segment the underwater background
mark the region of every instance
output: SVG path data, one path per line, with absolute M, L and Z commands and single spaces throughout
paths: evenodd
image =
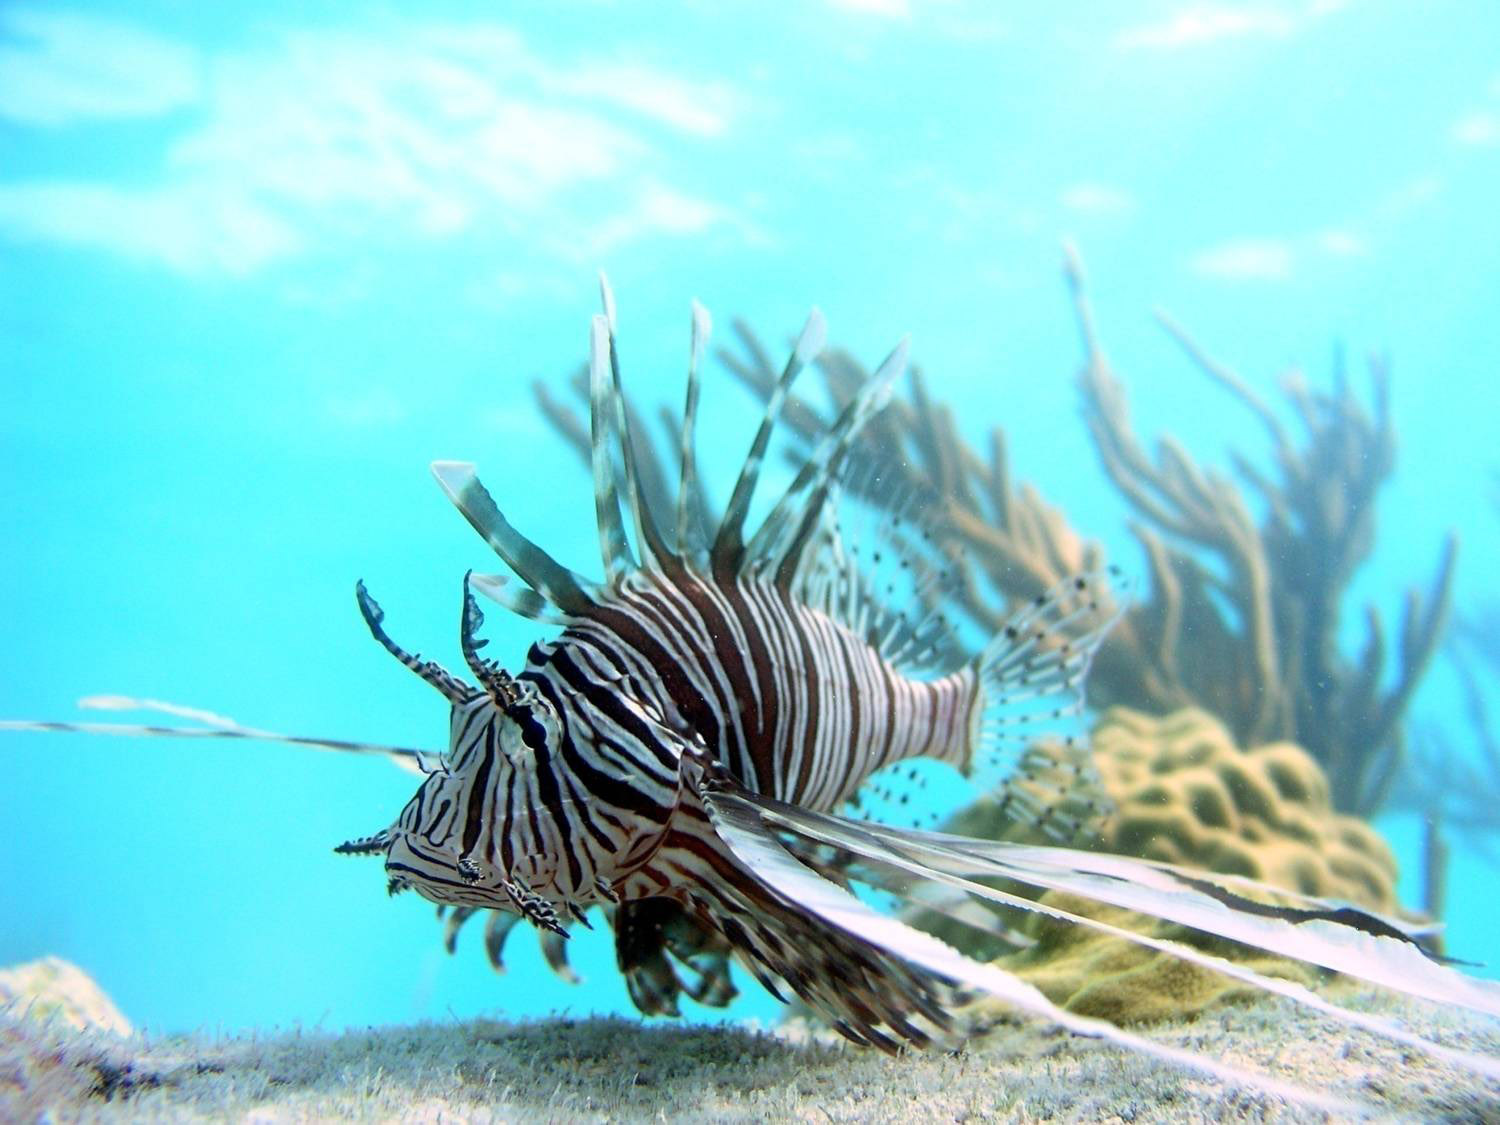
M 638 404 L 680 406 L 692 296 L 713 311 L 721 344 L 741 316 L 775 354 L 817 303 L 837 344 L 871 367 L 907 332 L 928 387 L 978 449 L 1002 426 L 1011 467 L 1149 589 L 1149 567 L 1084 419 L 1077 379 L 1085 354 L 1061 269 L 1067 241 L 1083 258 L 1099 337 L 1128 395 L 1132 427 L 1148 444 L 1168 433 L 1204 467 L 1272 463 L 1264 425 L 1202 374 L 1153 317 L 1159 307 L 1278 411 L 1285 371 L 1373 402 L 1366 355 L 1387 361 L 1397 466 L 1381 491 L 1370 556 L 1345 585 L 1337 644 L 1357 664 L 1374 604 L 1390 646 L 1380 685 L 1399 690 L 1402 604 L 1412 587 L 1430 601 L 1448 534 L 1461 541 L 1451 588 L 1454 637 L 1435 654 L 1403 714 L 1410 762 L 1373 814 L 1401 861 L 1403 903 L 1426 902 L 1425 819 L 1440 813 L 1448 953 L 1499 972 L 1500 765 L 1488 720 L 1500 657 L 1495 373 L 1500 357 L 1500 13 L 1489 3 L 1078 4 L 1047 12 L 920 0 L 849 0 L 781 8 L 735 4 L 625 5 L 384 5 L 362 16 L 303 5 L 0 5 L 0 717 L 72 718 L 78 697 L 108 692 L 196 705 L 274 730 L 441 748 L 447 732 L 441 703 L 371 641 L 354 607 L 356 577 L 381 600 L 394 638 L 456 667 L 460 575 L 495 563 L 428 478 L 431 459 L 474 459 L 511 521 L 578 570 L 598 572 L 591 486 L 579 460 L 536 406 L 535 379 L 566 401 L 606 269 L 617 294 L 624 377 Z M 557 980 L 519 930 L 496 977 L 471 926 L 448 957 L 428 903 L 386 898 L 379 864 L 333 856 L 332 845 L 388 824 L 415 785 L 387 763 L 286 747 L 1 734 L 0 965 L 57 953 L 89 971 L 135 1023 L 158 1029 L 347 1026 L 473 1016 L 631 1011 L 604 927 L 570 939 L 581 986 Z M 702 452 L 721 499 L 747 448 L 760 403 L 718 366 L 704 379 Z M 541 627 L 492 611 L 489 653 L 517 667 Z M 780 1007 L 744 974 L 731 1018 L 775 1019 Z

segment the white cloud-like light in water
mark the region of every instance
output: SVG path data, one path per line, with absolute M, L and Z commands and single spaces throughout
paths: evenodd
M 154 261 L 179 272 L 243 274 L 302 249 L 302 237 L 286 220 L 245 193 L 226 185 L 189 180 L 150 190 L 128 190 L 106 185 L 57 181 L 0 185 L 0 230 L 18 239 L 106 249 L 135 259 Z
M 1366 258 L 1371 254 L 1369 239 L 1356 229 L 1341 225 L 1295 236 L 1232 239 L 1200 251 L 1188 260 L 1189 269 L 1200 276 L 1228 282 L 1286 282 L 1302 268 Z
M 848 11 L 906 20 L 911 14 L 908 0 L 828 0 L 832 7 Z
M 1365 239 L 1356 233 L 1344 229 L 1332 228 L 1321 232 L 1316 236 L 1315 243 L 1319 249 L 1332 256 L 1347 258 L 1369 256 L 1369 247 Z
M 1294 255 L 1292 248 L 1284 239 L 1237 239 L 1195 254 L 1190 263 L 1192 270 L 1200 275 L 1226 280 L 1283 281 L 1291 276 Z
M 1468 114 L 1456 121 L 1451 130 L 1453 138 L 1461 144 L 1476 147 L 1487 147 L 1500 145 L 1500 117 L 1495 114 L 1481 111 Z
M 352 429 L 380 429 L 397 425 L 407 418 L 409 411 L 404 402 L 388 388 L 376 387 L 345 395 L 330 396 L 325 403 L 329 418 L 342 426 Z
M 718 81 L 698 82 L 628 61 L 542 58 L 511 30 L 495 25 L 391 25 L 378 34 L 320 30 L 289 34 L 272 48 L 208 57 L 196 112 L 164 150 L 156 179 L 143 185 L 84 180 L 0 181 L 0 234 L 104 249 L 183 271 L 240 274 L 344 240 L 447 234 L 473 229 L 547 255 L 592 261 L 604 248 L 651 234 L 692 234 L 733 216 L 671 181 L 655 135 L 708 139 L 723 134 L 738 104 L 734 92 Z M 117 25 L 71 16 L 38 51 L 80 59 Z M 32 121 L 58 116 L 100 94 L 82 74 L 56 80 L 28 110 Z M 158 96 L 151 113 L 182 104 Z M 147 112 L 145 95 L 124 102 Z M 167 49 L 167 41 L 133 32 Z
M 31 8 L 20 8 L 0 12 L 0 33 L 9 41 L 0 43 L 0 118 L 25 125 L 53 127 L 100 119 L 123 119 L 155 116 L 193 102 L 201 93 L 201 61 L 194 50 L 126 24 L 82 15 Z
M 1162 21 L 1128 28 L 1116 35 L 1115 46 L 1126 49 L 1181 50 L 1229 40 L 1251 38 L 1281 39 L 1294 35 L 1312 22 L 1340 11 L 1347 6 L 1346 0 L 1312 0 L 1299 5 L 1196 5 L 1184 8 Z
M 1081 214 L 1101 216 L 1126 214 L 1134 209 L 1134 201 L 1130 194 L 1118 188 L 1105 184 L 1093 182 L 1084 182 L 1068 186 L 1061 194 L 1061 202 L 1067 209 Z

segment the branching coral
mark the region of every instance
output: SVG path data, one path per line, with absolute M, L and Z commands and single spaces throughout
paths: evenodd
M 1495 685 L 1500 682 L 1500 605 L 1492 601 L 1457 609 L 1443 649 L 1447 665 L 1454 676 L 1461 706 L 1444 710 L 1440 718 L 1427 715 L 1414 720 L 1411 753 L 1391 795 L 1390 806 L 1423 818 L 1427 911 L 1437 915 L 1443 898 L 1447 833 L 1460 837 L 1471 851 L 1500 867 L 1500 852 L 1495 848 L 1500 825 L 1494 810 L 1500 806 L 1500 724 L 1495 717 Z
M 1143 643 L 1134 655 L 1151 666 L 1134 690 L 1108 701 L 1139 700 L 1154 708 L 1193 700 L 1223 718 L 1241 741 L 1291 738 L 1311 752 L 1329 774 L 1336 808 L 1368 817 L 1382 804 L 1395 777 L 1404 745 L 1402 718 L 1437 646 L 1450 599 L 1457 541 L 1450 535 L 1428 594 L 1408 590 L 1393 685 L 1384 689 L 1388 642 L 1378 610 L 1366 609 L 1366 640 L 1358 658 L 1351 661 L 1338 648 L 1341 604 L 1350 581 L 1374 545 L 1376 492 L 1395 466 L 1395 439 L 1389 416 L 1386 369 L 1372 361 L 1373 414 L 1353 395 L 1341 370 L 1331 392 L 1312 390 L 1297 373 L 1283 380 L 1283 390 L 1305 433 L 1300 447 L 1271 407 L 1232 371 L 1212 360 L 1167 316 L 1159 319 L 1200 370 L 1232 394 L 1266 426 L 1274 449 L 1275 477 L 1236 453 L 1234 468 L 1265 509 L 1258 525 L 1240 489 L 1227 476 L 1199 467 L 1173 439 L 1163 437 L 1153 464 L 1132 434 L 1123 390 L 1099 347 L 1076 259 L 1068 266 L 1088 356 L 1080 380 L 1088 422 L 1106 472 L 1142 520 L 1132 527 L 1146 551 L 1153 577 L 1152 599 L 1130 615 Z
M 1241 743 L 1292 739 L 1312 753 L 1329 775 L 1335 808 L 1368 817 L 1385 799 L 1403 752 L 1403 715 L 1438 643 L 1448 602 L 1456 549 L 1450 537 L 1428 592 L 1408 592 L 1393 672 L 1382 618 L 1373 607 L 1366 611 L 1366 642 L 1355 659 L 1339 650 L 1340 610 L 1348 585 L 1374 543 L 1376 493 L 1393 468 L 1396 453 L 1383 365 L 1372 364 L 1373 410 L 1365 407 L 1340 372 L 1331 391 L 1312 390 L 1299 376 L 1284 381 L 1284 393 L 1303 431 L 1300 444 L 1273 409 L 1237 375 L 1212 360 L 1169 318 L 1161 321 L 1198 367 L 1263 422 L 1274 447 L 1270 469 L 1235 455 L 1234 468 L 1244 485 L 1199 464 L 1173 439 L 1163 438 L 1153 461 L 1132 432 L 1125 392 L 1100 346 L 1077 260 L 1070 253 L 1067 271 L 1087 355 L 1079 381 L 1086 419 L 1106 472 L 1137 514 L 1134 532 L 1145 550 L 1151 576 L 1150 594 L 1132 607 L 1099 650 L 1089 682 L 1091 704 L 1120 704 L 1159 714 L 1196 704 L 1218 716 Z M 879 470 L 857 477 L 869 501 L 920 491 L 933 498 L 927 514 L 936 535 L 960 563 L 955 601 L 988 632 L 999 626 L 1012 606 L 1072 574 L 1099 567 L 1104 556 L 1031 486 L 1013 481 L 1002 428 L 992 429 L 984 455 L 964 441 L 951 409 L 933 399 L 919 368 L 912 368 L 910 389 L 865 432 L 859 455 Z M 830 349 L 817 362 L 832 405 L 831 413 L 794 394 L 785 405 L 784 423 L 806 445 L 818 440 L 867 375 L 845 352 Z M 749 329 L 736 323 L 739 350 L 719 352 L 725 366 L 762 398 L 769 396 L 780 371 Z M 550 422 L 587 458 L 589 438 L 574 412 L 537 384 L 538 399 Z M 665 506 L 665 462 L 643 446 L 642 484 L 650 503 Z M 676 431 L 676 417 L 662 413 L 668 432 Z
M 1468 725 L 1462 742 L 1470 752 L 1461 752 L 1451 739 L 1449 723 L 1420 722 L 1416 725 L 1410 768 L 1403 772 L 1391 804 L 1415 812 L 1460 834 L 1480 853 L 1500 864 L 1492 839 L 1500 828 L 1495 811 L 1500 805 L 1500 724 L 1494 715 L 1494 685 L 1500 682 L 1500 605 L 1490 604 L 1457 615 L 1444 648 L 1462 698 L 1462 710 L 1449 718 Z

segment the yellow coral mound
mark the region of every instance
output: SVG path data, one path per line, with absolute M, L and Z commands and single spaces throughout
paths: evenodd
M 1160 719 L 1121 707 L 1107 711 L 1092 735 L 1094 760 L 1116 812 L 1100 827 L 1103 850 L 1240 875 L 1305 894 L 1341 899 L 1381 911 L 1395 910 L 1396 861 L 1383 839 L 1365 821 L 1333 811 L 1327 778 L 1312 757 L 1292 743 L 1282 741 L 1240 751 L 1223 725 L 1206 712 L 1190 708 Z
M 1074 1012 L 1119 1023 L 1148 1022 L 1180 1018 L 1201 1011 L 1212 1004 L 1258 998 L 1260 989 L 1172 956 L 1068 922 L 1038 916 L 1022 928 L 1037 940 L 1028 950 L 997 959 L 997 963 L 1037 987 L 1054 1002 Z M 1042 897 L 1048 905 L 1156 937 L 1181 942 L 1247 966 L 1267 976 L 1285 977 L 1307 986 L 1315 984 L 1319 971 L 1305 964 L 1202 935 L 1196 931 L 1070 895 L 1052 892 Z M 981 1001 L 981 1011 L 991 1002 Z
M 1080 846 L 1243 876 L 1299 893 L 1344 900 L 1380 911 L 1395 911 L 1396 862 L 1387 844 L 1368 824 L 1332 810 L 1326 776 L 1308 753 L 1286 741 L 1240 750 L 1222 724 L 1202 710 L 1187 709 L 1162 718 L 1114 707 L 1097 724 L 1090 743 L 1100 786 L 1115 808 L 1106 818 L 1084 824 Z M 1078 1012 L 1126 1022 L 1181 1016 L 1252 990 L 1208 970 L 1072 924 L 1030 916 L 1021 928 L 1037 941 L 1029 950 L 1001 958 L 999 963 L 1037 986 L 1056 1002 Z M 1047 903 L 1157 936 L 1182 941 L 1249 964 L 1262 972 L 1312 983 L 1314 970 L 1158 921 L 1055 894 L 1044 897 Z M 1034 829 L 1006 821 L 1000 801 L 985 801 L 961 813 L 949 830 L 999 838 L 1037 840 Z M 1041 800 L 1067 767 L 1061 749 L 1044 745 L 1032 749 L 1025 769 Z M 958 932 L 947 924 L 937 929 L 950 940 L 958 940 Z

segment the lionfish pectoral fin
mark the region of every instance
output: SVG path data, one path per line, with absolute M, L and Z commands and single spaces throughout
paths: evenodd
M 1366 1107 L 1127 1032 L 1102 1020 L 1078 1015 L 1056 1005 L 1033 986 L 1001 968 L 973 960 L 937 938 L 878 911 L 800 862 L 778 838 L 765 813 L 777 814 L 777 827 L 786 827 L 802 809 L 766 800 L 719 774 L 708 779 L 702 796 L 716 833 L 740 863 L 780 898 L 794 903 L 832 929 L 847 934 L 939 978 L 991 996 L 1080 1035 L 1101 1039 L 1162 1061 L 1208 1074 L 1235 1086 L 1266 1092 L 1332 1113 L 1359 1113 Z
M 555 929 L 542 927 L 538 931 L 539 944 L 544 959 L 556 976 L 570 984 L 581 984 L 584 980 L 571 965 L 568 956 L 567 931 L 559 927 Z
M 978 880 L 998 878 L 1047 890 L 1058 890 L 1196 929 L 1208 934 L 1351 975 L 1405 994 L 1500 1016 L 1500 984 L 1473 979 L 1428 959 L 1411 933 L 1392 920 L 1342 904 L 1297 896 L 1297 906 L 1278 906 L 1264 900 L 1289 897 L 1276 889 L 1244 879 L 1222 879 L 1164 864 L 1099 853 L 989 841 L 859 823 L 759 797 L 751 797 L 762 825 L 838 849 L 880 866 L 963 891 L 975 898 L 1061 918 L 1211 969 L 1270 993 L 1279 994 L 1338 1020 L 1404 1044 L 1491 1078 L 1500 1077 L 1500 1059 L 1433 1043 L 1389 1019 L 1340 1007 L 1296 983 L 1266 976 L 1183 943 L 1138 933 L 1002 891 Z
M 719 934 L 699 924 L 680 903 L 665 897 L 647 897 L 622 903 L 612 911 L 617 966 L 638 1009 L 648 1015 L 681 1015 L 676 999 L 683 994 L 709 1007 L 724 1007 L 737 993 L 728 971 L 728 945 Z M 679 966 L 690 974 L 685 977 Z

